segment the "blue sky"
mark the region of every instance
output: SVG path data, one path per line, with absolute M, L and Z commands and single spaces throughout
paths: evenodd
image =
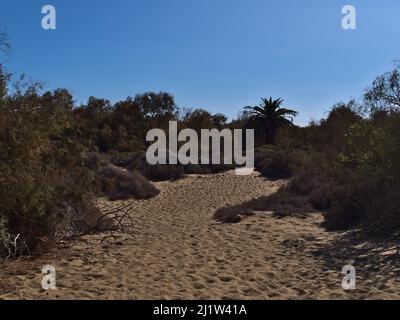
M 0 29 L 7 31 L 11 37 L 13 52 L 6 63 L 8 69 L 18 74 L 24 72 L 33 79 L 44 81 L 48 89 L 62 87 L 70 89 L 79 103 L 91 96 L 104 97 L 114 101 L 142 92 L 163 90 L 173 93 L 180 107 L 204 108 L 213 112 L 222 112 L 234 118 L 243 106 L 257 104 L 263 96 L 284 97 L 286 106 L 298 109 L 300 113 L 296 123 L 305 124 L 312 118 L 319 119 L 335 102 L 359 97 L 376 76 L 392 68 L 392 60 L 400 57 L 400 1 L 396 0 L 220 0 L 46 0 L 0 0 Z M 41 7 L 47 4 L 53 4 L 57 10 L 57 31 L 44 31 L 41 27 Z M 357 30 L 351 31 L 341 29 L 341 7 L 347 3 L 357 8 Z

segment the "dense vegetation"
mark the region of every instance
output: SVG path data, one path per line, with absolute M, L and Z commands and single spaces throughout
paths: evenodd
M 204 110 L 179 110 L 172 95 L 163 92 L 157 93 L 149 92 L 131 97 L 113 104 L 108 100 L 91 97 L 85 105 L 76 106 L 71 94 L 65 89 L 44 92 L 40 84 L 27 81 L 23 77 L 16 81 L 1 66 L 0 73 L 0 201 L 0 256 L 16 255 L 27 252 L 48 238 L 58 238 L 98 230 L 97 222 L 101 220 L 101 215 L 95 204 L 96 197 L 105 196 L 112 200 L 128 199 L 133 197 L 143 199 L 156 196 L 159 192 L 150 181 L 178 179 L 186 173 L 211 173 L 233 168 L 225 165 L 160 165 L 152 166 L 147 163 L 144 153 L 148 145 L 145 139 L 150 128 L 168 128 L 169 120 L 179 120 L 180 128 L 190 127 L 199 130 L 203 128 L 221 128 L 226 125 L 226 118 L 220 114 L 213 115 Z
M 4 245 L 7 254 L 11 254 L 13 250 L 17 250 L 15 243 L 16 238 L 28 247 L 33 247 L 42 236 L 64 234 L 77 231 L 82 227 L 81 221 L 90 221 L 87 216 L 96 216 L 96 210 L 93 204 L 94 184 L 94 176 L 83 164 L 82 154 L 83 148 L 78 139 L 73 116 L 71 96 L 63 90 L 39 94 L 37 85 L 20 82 L 15 84 L 13 89 L 7 90 L 9 76 L 0 70 L 0 176 L 0 240 Z M 9 247 L 14 242 L 14 248 Z
M 144 138 L 150 128 L 168 128 L 169 120 L 178 120 L 179 129 L 190 128 L 195 130 L 217 128 L 255 128 L 257 147 L 255 163 L 257 169 L 268 179 L 291 179 L 273 198 L 261 199 L 253 207 L 268 206 L 281 213 L 314 209 L 326 212 L 325 226 L 331 230 L 359 226 L 371 232 L 388 235 L 399 230 L 400 184 L 400 69 L 396 69 L 379 77 L 367 91 L 361 105 L 354 102 L 341 103 L 333 107 L 326 118 L 303 127 L 293 126 L 292 119 L 298 112 L 282 107 L 282 100 L 263 99 L 260 106 L 246 108 L 240 117 L 230 122 L 221 114 L 212 114 L 204 110 L 178 109 L 171 94 L 147 92 L 115 103 L 92 96 L 85 105 L 75 105 L 72 95 L 65 89 L 44 92 L 39 84 L 23 80 L 12 81 L 12 76 L 0 64 L 0 255 L 15 255 L 34 248 L 46 237 L 57 238 L 94 230 L 100 214 L 94 202 L 97 196 L 106 196 L 110 199 L 147 198 L 157 195 L 158 191 L 150 181 L 177 179 L 188 173 L 212 173 L 232 168 L 224 165 L 212 166 L 197 165 L 181 166 L 161 165 L 151 166 L 145 161 L 144 153 L 148 145 Z M 236 208 L 236 216 L 248 210 L 243 208 Z M 236 223 L 237 218 L 221 218 Z M 220 217 L 229 216 L 225 208 Z M 8 50 L 4 44 L 0 50 Z
M 215 218 L 222 221 L 235 222 L 240 220 L 240 215 L 245 215 L 252 210 L 269 209 L 281 216 L 296 213 L 302 214 L 314 210 L 326 212 L 324 226 L 330 230 L 346 229 L 356 227 L 362 229 L 365 234 L 384 236 L 396 235 L 400 228 L 400 71 L 397 66 L 394 70 L 378 77 L 364 95 L 362 103 L 358 104 L 354 101 L 334 105 L 326 117 L 318 122 L 313 121 L 306 128 L 289 125 L 281 126 L 266 139 L 273 137 L 273 142 L 257 148 L 255 158 L 256 169 L 269 179 L 289 179 L 288 183 L 276 194 L 270 197 L 264 197 L 239 206 L 224 208 L 216 212 Z M 272 102 L 271 98 L 262 102 Z

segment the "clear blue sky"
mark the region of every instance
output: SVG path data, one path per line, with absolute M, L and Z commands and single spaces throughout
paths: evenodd
M 243 106 L 257 104 L 261 96 L 284 97 L 286 107 L 296 107 L 301 113 L 296 122 L 304 125 L 312 118 L 320 118 L 329 107 L 336 102 L 354 97 L 358 98 L 375 77 L 392 68 L 392 60 L 400 57 L 400 0 L 394 0 L 193 0 L 67 0 L 0 0 L 0 29 L 7 31 L 11 37 L 13 52 L 7 63 L 7 68 L 18 74 L 24 72 L 33 79 L 45 81 L 47 88 L 65 87 L 71 90 L 78 102 L 86 101 L 89 96 L 105 97 L 113 101 L 148 90 L 155 91 L 164 90 L 174 94 L 178 105 L 182 107 L 200 107 L 234 117 Z M 41 27 L 41 7 L 46 4 L 56 5 L 57 13 L 57 31 L 44 31 Z M 353 4 L 357 10 L 357 31 L 346 31 L 341 28 L 341 7 L 346 4 Z

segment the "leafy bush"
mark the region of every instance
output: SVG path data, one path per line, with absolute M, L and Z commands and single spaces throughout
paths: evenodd
M 58 227 L 68 217 L 70 226 L 81 217 L 82 212 L 89 212 L 95 213 L 92 185 L 94 177 L 84 165 L 81 154 L 83 150 L 75 135 L 69 102 L 69 96 L 66 91 L 58 90 L 40 95 L 37 86 L 18 83 L 15 88 L 13 94 L 3 97 L 0 107 L 0 180 L 0 218 L 3 222 L 3 231 L 14 237 L 19 236 L 29 248 L 34 248 L 42 237 L 53 237 L 60 234 Z M 68 234 L 71 230 L 64 230 L 63 234 Z
M 345 212 L 355 217 L 350 219 L 352 223 L 356 219 L 378 232 L 382 230 L 395 229 L 400 227 L 400 186 L 399 182 L 400 176 L 400 142 L 398 138 L 400 130 L 400 114 L 396 112 L 389 112 L 384 121 L 371 119 L 366 120 L 353 127 L 347 141 L 346 151 L 341 154 L 340 170 L 347 172 L 352 191 L 344 201 L 336 206 L 327 216 L 327 225 L 335 228 L 342 224 L 337 216 L 345 217 Z

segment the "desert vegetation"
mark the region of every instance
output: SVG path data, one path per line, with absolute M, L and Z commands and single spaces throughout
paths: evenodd
M 103 98 L 90 97 L 85 105 L 76 105 L 70 92 L 64 88 L 45 92 L 40 83 L 29 82 L 23 77 L 17 79 L 0 64 L 0 204 L 0 256 L 13 256 L 31 252 L 48 238 L 55 239 L 97 230 L 94 226 L 102 217 L 96 204 L 97 197 L 106 197 L 111 200 L 122 200 L 130 198 L 145 199 L 156 196 L 159 192 L 151 181 L 175 180 L 192 173 L 209 174 L 233 169 L 233 165 L 149 165 L 145 159 L 146 135 L 150 128 L 167 129 L 170 120 L 178 121 L 179 129 L 190 128 L 197 130 L 230 128 L 255 129 L 257 147 L 255 157 L 255 167 L 268 180 L 288 180 L 278 193 L 239 206 L 221 209 L 214 215 L 219 221 L 234 222 L 255 210 L 268 209 L 281 216 L 318 210 L 325 213 L 324 226 L 330 230 L 360 227 L 372 234 L 392 235 L 399 231 L 400 179 L 400 72 L 399 68 L 378 77 L 366 92 L 361 103 L 352 102 L 335 104 L 323 120 L 311 122 L 307 127 L 298 127 L 292 122 L 299 112 L 283 107 L 283 99 L 264 98 L 259 106 L 245 108 L 239 117 L 230 121 L 223 114 L 214 114 L 202 109 L 179 109 L 170 93 L 145 92 L 115 103 Z M 7 52 L 9 48 L 6 35 L 0 34 L 0 52 Z
M 233 222 L 241 221 L 239 217 L 249 215 L 252 211 L 263 210 L 270 210 L 281 216 L 317 211 L 323 211 L 325 216 L 324 226 L 329 230 L 342 230 L 356 227 L 366 234 L 374 236 L 392 237 L 397 235 L 400 226 L 399 209 L 400 190 L 399 185 L 399 169 L 400 99 L 400 69 L 396 66 L 394 70 L 377 77 L 371 87 L 367 89 L 361 102 L 357 103 L 353 100 L 346 103 L 339 103 L 331 108 L 326 117 L 318 122 L 312 121 L 307 127 L 299 127 L 286 123 L 276 128 L 264 125 L 264 145 L 257 148 L 255 156 L 255 165 L 257 170 L 269 180 L 289 179 L 277 193 L 268 197 L 263 197 L 235 207 L 221 209 L 215 213 L 215 218 L 222 221 Z M 274 102 L 270 99 L 263 100 L 264 104 Z

